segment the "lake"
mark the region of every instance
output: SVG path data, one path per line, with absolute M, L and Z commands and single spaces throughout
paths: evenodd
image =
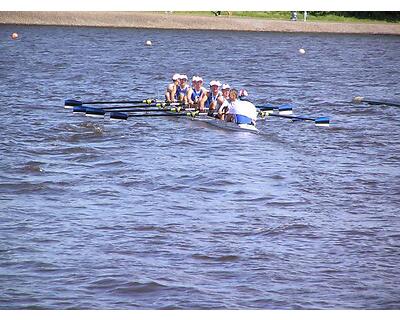
M 265 33 L 210 31 L 19 26 L 1 25 L 0 30 L 0 116 L 2 120 L 0 146 L 0 309 L 379 309 L 400 309 L 400 118 L 398 107 L 355 105 L 350 102 L 354 96 L 400 100 L 400 36 Z M 259 135 L 222 130 L 181 118 L 135 118 L 120 122 L 84 117 L 63 108 L 65 99 L 99 100 L 163 98 L 164 90 L 175 72 L 202 76 L 207 84 L 214 79 L 248 91 L 256 105 L 293 103 L 295 115 L 330 116 L 330 128 L 276 118 L 258 121 Z M 13 42 L 8 35 L 18 31 L 20 39 Z M 151 39 L 153 46 L 144 46 Z

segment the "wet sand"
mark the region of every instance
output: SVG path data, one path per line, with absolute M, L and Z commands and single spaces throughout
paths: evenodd
M 0 11 L 0 24 L 31 25 L 81 26 L 102 27 L 121 27 L 140 28 L 173 29 L 214 30 L 245 31 L 272 32 L 295 32 L 338 33 L 373 34 L 400 35 L 400 24 L 384 23 L 350 23 L 289 21 L 288 15 L 288 21 L 220 16 L 216 17 L 204 16 L 194 16 L 169 13 L 137 12 L 62 12 L 40 11 L 31 12 L 27 11 L 20 12 L 16 11 L 10 12 L 4 11 Z

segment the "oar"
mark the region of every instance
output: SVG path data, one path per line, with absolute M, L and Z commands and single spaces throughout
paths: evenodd
M 157 102 L 159 103 L 140 104 L 136 105 L 118 106 L 101 107 L 101 109 L 106 110 L 114 110 L 135 108 L 152 107 L 156 107 L 161 108 L 177 106 L 184 106 L 189 105 L 182 102 Z
M 86 110 L 104 110 L 115 111 L 119 111 L 127 109 L 131 110 L 132 109 L 147 107 L 157 107 L 161 109 L 163 109 L 168 106 L 184 106 L 187 104 L 181 103 L 170 103 L 162 102 L 164 103 L 137 105 L 119 106 L 101 107 L 97 107 L 77 106 L 73 107 L 73 112 L 76 113 L 84 113 L 88 111 Z
M 195 109 L 193 108 L 187 108 L 181 107 L 177 106 L 179 107 L 170 108 L 158 109 L 160 108 L 155 109 L 145 108 L 130 109 L 112 110 L 106 110 L 98 108 L 84 107 L 74 107 L 74 113 L 85 113 L 86 116 L 95 117 L 104 117 L 105 113 L 118 112 L 127 112 L 131 113 L 142 112 L 165 112 L 167 111 L 172 112 L 176 112 L 178 113 L 182 111 L 195 111 Z
M 73 113 L 76 114 L 80 114 L 84 113 L 89 116 L 96 117 L 102 117 L 105 115 L 105 111 L 103 109 L 99 108 L 88 107 L 80 106 L 76 106 L 74 107 L 73 108 Z
M 192 111 L 196 111 L 196 108 L 172 107 L 174 108 L 153 109 L 155 108 L 131 109 L 109 110 L 102 110 L 106 113 L 117 112 L 134 113 L 138 113 L 165 112 L 181 112 Z M 86 114 L 94 113 L 93 112 L 92 110 L 87 110 Z M 99 109 L 97 110 L 101 110 L 103 109 Z
M 128 118 L 135 117 L 178 117 L 182 116 L 193 117 L 193 118 L 199 115 L 205 115 L 208 113 L 201 113 L 198 111 L 193 111 L 195 112 L 181 113 L 160 113 L 140 114 L 130 114 L 119 112 L 111 112 L 110 115 L 110 120 L 127 120 Z
M 76 106 L 81 106 L 85 104 L 111 104 L 113 103 L 118 104 L 139 103 L 151 104 L 152 103 L 164 102 L 165 101 L 153 99 L 135 100 L 105 101 L 82 101 L 78 100 L 68 99 L 64 101 L 64 107 L 67 108 L 72 108 Z
M 289 115 L 293 113 L 292 109 L 293 109 L 292 105 L 290 104 L 284 104 L 277 106 L 272 106 L 274 105 L 267 103 L 269 104 L 267 104 L 263 106 L 259 106 L 255 107 L 257 108 L 261 111 L 270 112 L 268 113 L 273 113 L 274 110 L 278 110 L 279 114 L 285 115 Z
M 391 106 L 400 107 L 400 102 L 391 101 L 385 100 L 373 100 L 359 96 L 353 98 L 353 103 L 367 103 L 373 105 L 384 105 Z
M 287 115 L 279 114 L 275 114 L 263 111 L 260 112 L 260 117 L 263 118 L 270 116 L 290 119 L 293 121 L 312 121 L 317 126 L 329 126 L 330 122 L 330 121 L 329 117 L 323 117 L 313 118 L 302 116 Z

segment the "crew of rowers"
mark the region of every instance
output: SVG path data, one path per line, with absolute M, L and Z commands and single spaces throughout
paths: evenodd
M 167 102 L 180 102 L 198 110 L 201 112 L 208 111 L 208 115 L 230 122 L 235 122 L 238 124 L 250 124 L 255 125 L 258 113 L 256 107 L 250 102 L 246 100 L 247 94 L 246 90 L 242 89 L 238 92 L 238 90 L 230 88 L 229 84 L 221 84 L 219 81 L 213 80 L 209 83 L 209 91 L 203 85 L 203 79 L 198 76 L 193 76 L 192 81 L 192 86 L 188 86 L 188 76 L 179 74 L 174 74 L 172 78 L 172 83 L 168 85 L 167 89 L 165 93 L 165 98 Z

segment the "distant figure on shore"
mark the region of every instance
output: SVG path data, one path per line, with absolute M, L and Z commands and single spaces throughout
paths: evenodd
M 222 12 L 223 11 L 212 11 L 212 13 L 216 16 L 220 16 Z M 227 15 L 230 17 L 232 16 L 232 12 L 230 11 L 226 11 Z
M 290 20 L 293 21 L 297 21 L 297 11 L 291 11 L 291 16 Z M 303 21 L 307 21 L 307 11 L 304 11 Z

